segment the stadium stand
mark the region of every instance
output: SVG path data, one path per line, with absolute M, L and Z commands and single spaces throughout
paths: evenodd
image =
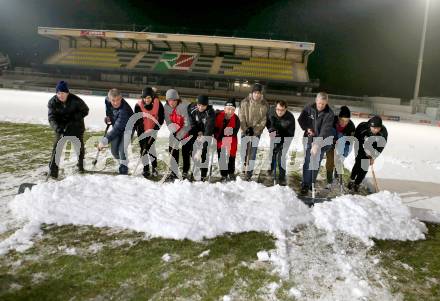
M 216 95 L 227 95 L 224 93 L 242 93 L 248 90 L 252 82 L 260 82 L 267 86 L 267 91 L 285 93 L 308 92 L 319 85 L 319 81 L 309 79 L 307 68 L 309 55 L 314 51 L 314 43 L 280 40 L 197 35 L 186 34 L 107 30 L 43 27 L 38 27 L 39 34 L 58 41 L 59 45 L 58 50 L 42 64 L 32 66 L 37 72 L 63 75 L 67 73 L 79 77 L 86 76 L 96 82 L 117 82 L 118 84 L 139 85 L 149 84 L 197 89 L 219 90 Z
M 123 61 L 121 61 L 121 58 L 126 58 L 124 56 L 126 52 L 121 50 L 117 51 L 111 48 L 79 48 L 75 49 L 71 49 L 66 55 L 58 57 L 60 59 L 51 64 L 70 65 L 75 65 L 92 67 L 96 67 L 117 68 L 123 67 Z M 118 54 L 120 52 L 121 56 Z

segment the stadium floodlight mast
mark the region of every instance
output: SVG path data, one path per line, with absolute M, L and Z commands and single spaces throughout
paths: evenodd
M 426 0 L 423 28 L 419 54 L 419 58 L 418 63 L 417 72 L 413 99 L 418 99 L 419 97 L 419 90 L 421 78 L 421 74 L 423 62 L 423 58 L 424 52 L 426 33 L 427 29 L 428 16 L 430 0 Z

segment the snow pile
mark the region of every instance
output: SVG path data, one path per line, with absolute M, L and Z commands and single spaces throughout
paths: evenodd
M 337 198 L 329 202 L 325 202 L 314 206 L 312 213 L 315 218 L 315 225 L 319 228 L 323 229 L 330 233 L 341 231 L 351 236 L 356 237 L 368 245 L 374 244 L 369 238 L 400 240 L 413 240 L 424 239 L 424 234 L 427 230 L 425 225 L 419 221 L 412 218 L 408 207 L 402 203 L 401 198 L 395 193 L 384 191 L 369 196 L 345 195 Z
M 160 184 L 140 178 L 121 176 L 89 175 L 87 176 L 72 176 L 58 182 L 43 183 L 20 195 L 10 202 L 9 207 L 14 217 L 34 225 L 43 223 L 61 225 L 71 224 L 78 225 L 92 225 L 98 227 L 110 227 L 128 229 L 146 233 L 151 236 L 174 239 L 189 239 L 197 241 L 207 238 L 213 238 L 228 232 L 237 233 L 252 231 L 268 232 L 282 239 L 285 231 L 301 223 L 309 223 L 312 219 L 309 209 L 297 199 L 294 192 L 290 188 L 277 186 L 268 188 L 256 183 L 239 181 L 226 184 L 191 183 L 186 181 L 178 181 L 171 183 Z M 11 243 L 0 242 L 0 253 L 10 249 Z M 27 240 L 22 237 L 16 239 Z
M 380 271 L 379 260 L 368 254 L 368 246 L 372 244 L 371 238 L 386 239 L 413 240 L 424 238 L 425 225 L 410 217 L 409 211 L 396 194 L 383 192 L 365 197 L 348 195 L 337 198 L 332 201 L 317 205 L 311 209 L 304 205 L 290 188 L 277 186 L 269 187 L 253 182 L 216 183 L 212 184 L 182 181 L 160 184 L 136 177 L 99 175 L 72 176 L 58 182 L 43 183 L 17 197 L 9 203 L 10 212 L 17 221 L 26 223 L 24 227 L 0 243 L 0 255 L 12 249 L 23 251 L 32 246 L 32 238 L 41 232 L 40 228 L 42 223 L 61 225 L 69 224 L 119 228 L 143 232 L 152 237 L 199 240 L 210 238 L 230 232 L 237 233 L 249 231 L 258 231 L 272 233 L 276 239 L 276 250 L 260 250 L 256 255 L 258 261 L 271 263 L 280 276 L 296 284 L 288 293 L 295 298 L 330 300 L 392 300 L 393 296 Z M 279 288 L 273 283 L 262 290 L 269 295 L 274 295 Z M 173 256 L 166 252 L 161 261 L 168 262 L 173 261 Z M 65 249 L 66 254 L 75 255 L 75 249 Z M 197 257 L 209 256 L 210 251 L 206 250 Z

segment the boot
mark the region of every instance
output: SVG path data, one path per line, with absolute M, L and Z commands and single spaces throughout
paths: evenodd
M 59 170 L 58 167 L 52 167 L 49 172 L 49 176 L 54 179 L 57 179 L 59 174 Z
M 333 172 L 331 171 L 327 171 L 326 174 L 327 182 L 328 184 L 332 184 L 333 180 Z
M 300 195 L 302 196 L 306 196 L 308 194 L 309 188 L 308 186 L 302 186 L 300 191 Z
M 128 175 L 128 167 L 122 164 L 119 167 L 119 174 L 124 175 Z
M 281 186 L 286 186 L 287 184 L 286 178 L 284 177 L 280 177 L 278 181 L 278 184 Z
M 149 178 L 150 176 L 150 172 L 149 165 L 145 165 L 143 168 L 143 172 L 142 174 L 144 178 Z
M 83 160 L 79 160 L 77 164 L 78 171 L 79 173 L 83 173 L 85 172 L 83 162 Z
M 356 193 L 360 192 L 359 191 L 360 185 L 358 184 L 354 184 L 353 187 L 353 191 Z
M 347 186 L 347 187 L 349 190 L 353 190 L 355 183 L 354 185 L 354 180 L 350 180 L 350 181 Z

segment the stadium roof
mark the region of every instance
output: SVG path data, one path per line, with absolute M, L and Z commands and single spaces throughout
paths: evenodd
M 188 52 L 195 52 L 212 55 L 217 55 L 220 53 L 232 53 L 244 56 L 291 58 L 301 56 L 306 57 L 314 51 L 315 44 L 308 42 L 262 39 L 230 37 L 201 35 L 146 32 L 103 30 L 43 27 L 39 27 L 37 32 L 41 35 L 58 40 L 67 39 L 75 39 L 115 41 L 123 48 L 124 43 L 128 41 L 137 49 L 148 49 L 149 46 L 159 49 L 165 49 L 173 51 Z

